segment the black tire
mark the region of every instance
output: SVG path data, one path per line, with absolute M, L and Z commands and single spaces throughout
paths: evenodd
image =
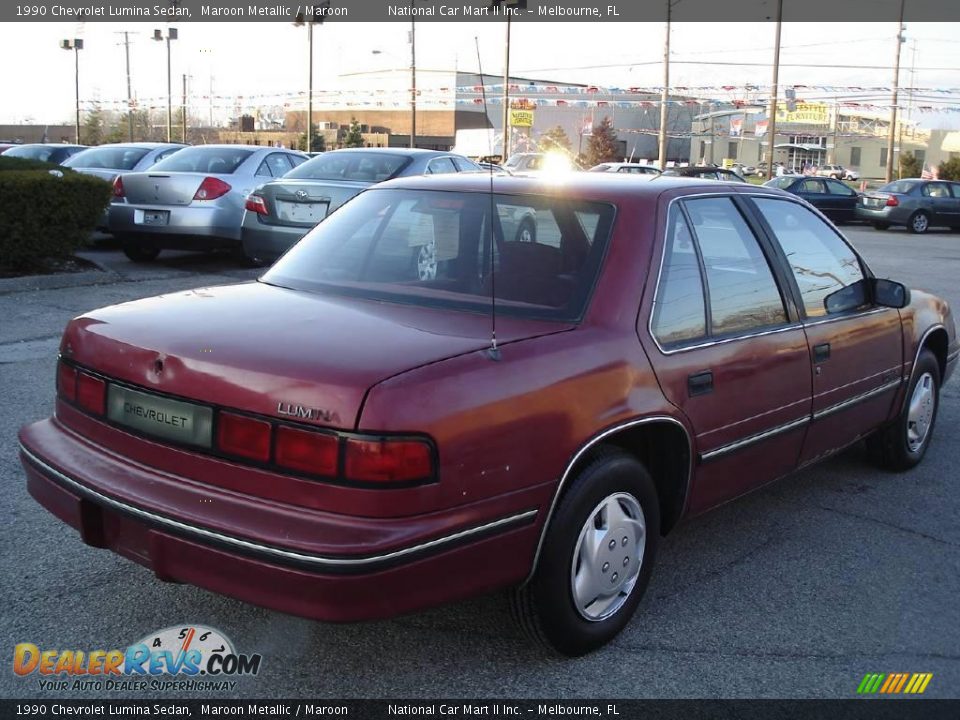
M 929 445 L 934 430 L 939 404 L 940 376 L 940 366 L 934 354 L 928 349 L 923 349 L 920 354 L 909 385 L 900 414 L 893 423 L 879 430 L 867 439 L 867 448 L 873 460 L 880 466 L 891 471 L 900 472 L 913 468 L 921 461 Z M 918 387 L 922 382 L 930 384 L 931 393 L 930 398 L 929 416 L 921 442 L 912 444 L 910 434 L 912 428 L 916 433 L 916 424 L 911 418 L 911 404 Z
M 628 623 L 636 611 L 651 577 L 660 535 L 660 515 L 658 497 L 652 480 L 643 465 L 632 456 L 618 449 L 604 449 L 579 474 L 561 499 L 547 530 L 536 571 L 530 582 L 514 591 L 512 598 L 513 615 L 524 632 L 533 640 L 566 656 L 579 656 L 599 648 L 615 637 Z M 584 616 L 575 604 L 573 587 L 574 559 L 583 533 L 600 505 L 612 498 L 631 500 L 639 504 L 645 524 L 643 546 L 634 557 L 640 557 L 639 572 L 630 590 L 621 589 L 610 615 L 591 620 Z M 623 562 L 607 562 L 601 578 L 617 582 L 615 571 L 633 558 L 628 554 L 637 548 L 629 545 Z M 606 554 L 620 553 L 616 538 L 611 549 L 605 536 L 596 546 Z M 615 527 L 607 533 L 620 536 Z
M 520 242 L 531 243 L 536 242 L 536 224 L 531 218 L 527 217 L 521 221 L 515 235 L 515 241 Z
M 153 247 L 146 247 L 139 245 L 135 241 L 123 238 L 122 247 L 123 252 L 131 261 L 139 263 L 145 263 L 154 261 L 160 255 L 160 249 Z
M 890 224 L 885 222 L 873 222 L 873 226 L 875 229 L 883 231 L 888 229 L 890 226 Z
M 257 268 L 265 266 L 267 263 L 259 258 L 249 256 L 242 245 L 241 245 L 231 250 L 231 256 L 242 268 Z
M 913 234 L 925 234 L 929 228 L 930 219 L 928 214 L 923 211 L 915 211 L 908 220 L 907 225 L 907 230 Z

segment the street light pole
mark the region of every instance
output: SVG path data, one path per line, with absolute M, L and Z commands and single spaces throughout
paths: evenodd
M 897 117 L 901 47 L 904 40 L 904 28 L 903 23 L 905 4 L 905 0 L 901 0 L 899 14 L 897 34 L 891 112 L 888 136 L 885 176 L 886 183 L 893 180 L 893 158 L 895 146 L 895 137 Z
M 503 137 L 502 141 L 503 147 L 502 158 L 501 162 L 505 164 L 509 157 L 510 139 L 510 127 L 509 123 L 510 113 L 509 88 L 510 75 L 509 70 L 510 54 L 511 20 L 512 14 L 509 7 L 504 7 L 507 14 L 505 36 L 505 45 L 503 101 Z
M 661 171 L 666 168 L 667 156 L 667 128 L 669 85 L 671 18 L 673 0 L 666 0 L 667 4 L 666 31 L 664 49 L 664 77 L 661 95 L 658 166 Z
M 773 72 L 770 103 L 770 115 L 768 123 L 769 140 L 768 145 L 768 155 L 767 159 L 769 178 L 774 176 L 774 159 L 776 136 L 776 121 L 778 85 L 781 39 L 783 0 L 778 0 L 777 21 L 776 25 Z
M 60 44 L 60 47 L 65 50 L 73 50 L 75 58 L 75 123 L 76 143 L 80 144 L 81 131 L 80 118 L 79 83 L 79 50 L 83 49 L 84 40 L 76 38 L 72 40 L 68 39 L 63 39 Z

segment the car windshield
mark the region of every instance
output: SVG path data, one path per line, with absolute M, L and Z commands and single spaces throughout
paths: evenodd
M 192 147 L 181 150 L 154 165 L 150 170 L 173 172 L 192 172 L 218 174 L 231 174 L 252 154 L 253 150 L 242 148 L 208 147 Z
M 321 155 L 303 163 L 293 170 L 286 174 L 285 178 L 296 179 L 335 180 L 354 180 L 372 182 L 379 182 L 393 178 L 413 160 L 409 156 L 376 152 L 332 152 Z
M 879 188 L 879 191 L 891 193 L 896 193 L 905 194 L 910 192 L 918 184 L 904 181 L 894 181 Z
M 3 153 L 5 156 L 42 161 L 48 161 L 51 156 L 57 147 L 56 145 L 45 145 L 41 146 L 28 146 L 11 148 Z
M 610 204 L 546 197 L 389 189 L 376 189 L 362 193 L 322 221 L 260 278 L 262 282 L 298 290 L 433 307 L 488 313 L 494 286 L 498 312 L 525 317 L 573 321 L 581 318 L 604 256 L 615 210 Z
M 100 147 L 82 151 L 64 161 L 63 165 L 68 167 L 85 168 L 96 168 L 130 170 L 148 153 L 148 149 L 132 147 Z

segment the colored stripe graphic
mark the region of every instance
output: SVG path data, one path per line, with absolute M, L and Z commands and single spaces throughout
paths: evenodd
M 861 681 L 857 689 L 857 694 L 872 694 L 876 693 L 885 694 L 923 694 L 933 677 L 933 673 L 867 673 Z

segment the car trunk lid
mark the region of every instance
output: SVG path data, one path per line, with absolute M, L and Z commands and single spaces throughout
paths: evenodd
M 176 206 L 186 206 L 191 204 L 197 191 L 206 177 L 217 178 L 232 186 L 230 174 L 180 172 L 150 172 L 125 174 L 122 177 L 124 192 L 127 201 L 133 204 Z
M 303 227 L 311 227 L 321 221 L 331 212 L 373 183 L 362 181 L 316 181 L 291 179 L 274 181 L 260 188 L 256 193 L 264 198 L 269 214 L 260 218 L 267 224 Z
M 60 346 L 64 357 L 136 389 L 215 407 L 224 407 L 346 430 L 354 429 L 367 390 L 376 383 L 409 370 L 447 358 L 484 349 L 490 345 L 490 320 L 484 315 L 317 295 L 256 283 L 206 288 L 136 301 L 94 311 L 71 321 Z M 573 328 L 569 324 L 498 317 L 497 336 L 500 344 Z

